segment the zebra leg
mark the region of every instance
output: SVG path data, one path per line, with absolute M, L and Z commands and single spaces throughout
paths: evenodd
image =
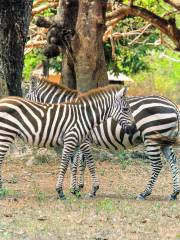
M 71 184 L 70 189 L 71 189 L 70 191 L 71 193 L 77 195 L 75 196 L 80 197 L 79 189 L 77 187 L 77 179 L 76 181 L 77 173 L 78 161 L 79 155 L 79 151 L 77 151 L 74 156 L 74 159 L 72 156 L 71 161 L 71 165 L 70 163 L 71 169 Z
M 59 170 L 59 173 L 57 182 L 56 186 L 56 190 L 60 199 L 65 199 L 65 196 L 63 192 L 63 185 L 64 177 L 68 167 L 69 162 L 72 158 L 73 156 L 72 152 L 74 151 L 72 150 L 70 151 L 68 144 L 66 147 L 64 144 L 64 146 L 61 162 Z
M 3 184 L 2 175 L 2 165 L 4 157 L 4 156 L 5 155 L 0 153 L 0 187 L 1 189 Z
M 76 152 L 74 159 L 72 156 L 70 160 L 71 177 L 70 188 L 70 192 L 73 194 L 78 194 L 79 190 L 78 192 L 76 181 L 77 182 L 76 180 L 77 172 L 78 158 L 76 157 L 77 153 Z M 62 150 L 58 147 L 59 148 L 55 147 L 54 148 L 55 151 L 58 155 L 62 153 Z
M 11 145 L 14 140 L 14 136 L 8 135 L 6 136 L 4 133 L 2 137 L 0 134 L 0 187 L 1 189 L 3 184 L 2 175 L 2 164 L 5 156 L 8 150 L 10 145 Z
M 173 193 L 171 194 L 169 199 L 172 200 L 176 200 L 177 198 L 177 196 L 180 192 L 179 175 L 179 170 L 178 168 L 176 155 L 174 153 L 172 146 L 163 146 L 162 149 L 162 151 L 165 157 L 168 161 L 170 164 L 171 170 L 173 181 Z
M 89 141 L 88 140 L 86 141 L 82 144 L 81 144 L 80 148 L 82 152 L 82 160 L 80 161 L 86 162 L 90 173 L 91 175 L 92 181 L 93 183 L 92 190 L 89 196 L 91 197 L 95 197 L 96 195 L 96 193 L 99 188 L 99 182 L 96 175 L 95 162 L 93 158 L 91 153 Z
M 79 162 L 79 180 L 78 185 L 79 189 L 82 189 L 84 186 L 84 177 L 86 165 L 86 162 L 82 154 L 81 154 L 79 158 L 80 159 Z
M 145 200 L 145 198 L 151 194 L 153 187 L 162 168 L 162 164 L 160 156 L 160 148 L 159 144 L 152 142 L 147 142 L 145 143 L 147 154 L 148 156 L 151 161 L 152 170 L 152 174 L 150 179 L 144 191 L 138 195 L 137 200 Z

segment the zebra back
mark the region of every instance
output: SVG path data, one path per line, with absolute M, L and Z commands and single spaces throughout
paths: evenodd
M 27 99 L 34 101 L 45 103 L 62 103 L 67 101 L 71 101 L 76 98 L 77 98 L 78 94 L 78 91 L 74 90 L 71 89 L 61 85 L 61 86 L 55 83 L 52 83 L 50 82 L 46 79 L 45 78 L 39 79 L 36 78 L 35 84 L 34 82 L 31 82 L 31 86 L 30 86 L 28 94 L 24 97 Z

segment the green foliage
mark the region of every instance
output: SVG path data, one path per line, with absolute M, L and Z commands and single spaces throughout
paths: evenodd
M 132 76 L 135 81 L 135 85 L 131 87 L 134 88 L 137 95 L 137 89 L 143 89 L 142 94 L 158 94 L 166 96 L 173 100 L 180 102 L 179 92 L 180 90 L 180 63 L 174 61 L 168 58 L 178 59 L 179 56 L 178 53 L 174 53 L 170 50 L 167 50 L 163 52 L 156 51 L 152 51 L 151 56 L 146 57 L 145 60 L 149 66 L 149 70 L 139 73 L 134 76 Z M 168 56 L 170 58 L 162 57 L 164 56 Z
M 20 193 L 19 191 L 15 190 L 8 189 L 6 188 L 2 188 L 4 189 L 0 189 L 0 199 L 6 198 L 9 197 L 19 197 Z
M 150 70 L 148 61 L 146 61 L 147 57 L 151 55 L 152 50 L 156 50 L 158 52 L 164 51 L 166 47 L 159 46 L 154 43 L 160 38 L 160 34 L 159 30 L 154 28 L 153 26 L 149 26 L 145 33 L 139 36 L 138 31 L 136 36 L 134 32 L 139 29 L 140 29 L 148 24 L 145 20 L 139 17 L 130 16 L 120 21 L 118 25 L 113 29 L 113 32 L 126 33 L 130 32 L 134 34 L 122 37 L 114 41 L 115 47 L 115 56 L 113 60 L 111 53 L 112 50 L 110 42 L 106 43 L 104 47 L 105 51 L 105 55 L 108 67 L 108 70 L 117 74 L 121 72 L 130 75 L 136 74 L 141 72 Z M 146 9 L 154 13 L 167 19 L 174 18 L 176 21 L 177 26 L 180 26 L 180 17 L 177 13 L 165 16 L 166 12 L 173 10 L 173 8 L 162 0 L 136 0 L 136 5 Z M 167 36 L 162 36 L 170 45 L 174 45 L 171 41 Z M 128 3 L 128 0 L 124 0 L 123 3 Z M 134 41 L 135 37 L 138 36 L 138 39 Z
M 49 65 L 51 69 L 55 69 L 53 70 L 58 73 L 59 72 L 61 72 L 62 66 L 62 54 L 60 54 L 60 55 L 49 60 Z
M 55 14 L 56 16 L 57 10 L 54 8 L 50 8 L 46 9 L 46 10 L 42 12 L 37 14 L 37 16 L 50 17 L 54 16 Z M 45 4 L 46 3 L 42 3 L 41 5 Z
M 111 214 L 116 211 L 116 207 L 114 203 L 111 199 L 106 198 L 102 200 L 101 199 L 98 203 L 97 201 L 96 209 L 96 213 L 99 214 L 100 212 L 104 212 L 108 214 Z
M 47 199 L 47 195 L 46 192 L 41 191 L 38 186 L 35 185 L 34 187 L 34 191 L 35 197 L 38 202 L 42 202 L 46 200 Z
M 106 43 L 104 47 L 105 51 L 105 55 L 108 66 L 108 70 L 114 72 L 115 74 L 124 73 L 128 75 L 137 73 L 141 71 L 148 70 L 150 65 L 145 61 L 145 57 L 151 54 L 152 49 L 160 50 L 163 47 L 156 47 L 152 44 L 159 38 L 159 32 L 152 27 L 149 27 L 148 32 L 140 37 L 137 42 L 133 40 L 139 33 L 136 35 L 131 35 L 122 37 L 114 42 L 115 46 L 115 57 L 113 60 L 111 51 L 112 51 L 110 42 Z M 138 29 L 140 29 L 146 25 L 145 21 L 138 17 L 128 17 L 120 22 L 114 30 L 114 32 L 118 32 L 122 33 L 133 32 Z
M 23 75 L 26 81 L 27 80 L 30 78 L 32 72 L 38 65 L 42 63 L 43 60 L 46 60 L 46 58 L 43 53 L 43 49 L 36 49 L 25 55 L 24 64 Z M 58 56 L 49 60 L 49 67 L 50 69 L 54 69 L 56 72 L 60 72 L 62 67 L 62 55 Z
M 42 49 L 38 49 L 37 51 L 36 49 L 34 50 L 29 53 L 25 55 L 24 64 L 23 75 L 25 79 L 29 79 L 32 72 L 38 64 L 42 63 L 42 60 L 46 59 L 45 58 L 45 56 L 43 54 Z
M 121 151 L 118 155 L 118 158 L 122 169 L 125 170 L 130 163 L 130 162 L 127 155 L 125 151 Z

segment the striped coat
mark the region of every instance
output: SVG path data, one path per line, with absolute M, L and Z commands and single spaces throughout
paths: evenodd
M 93 127 L 109 117 L 112 116 L 117 120 L 121 122 L 126 121 L 127 126 L 131 125 L 133 120 L 131 112 L 128 103 L 124 100 L 125 89 L 121 89 L 117 86 L 113 86 L 91 91 L 88 93 L 80 96 L 75 101 L 62 104 L 44 104 L 30 101 L 17 97 L 11 97 L 0 99 L 0 168 L 4 157 L 10 145 L 17 135 L 18 136 L 31 145 L 35 145 L 43 147 L 59 145 L 63 145 L 63 153 L 56 189 L 60 198 L 64 198 L 63 187 L 63 182 L 69 161 L 72 159 L 74 152 L 79 145 L 85 140 L 88 133 Z M 96 173 L 91 171 L 91 174 L 94 181 L 93 183 L 93 187 L 97 187 L 98 183 L 95 176 L 92 175 Z M 87 155 L 87 164 L 89 160 L 90 155 Z
M 152 191 L 153 186 L 156 181 L 162 167 L 161 156 L 161 151 L 170 164 L 173 180 L 173 192 L 170 197 L 171 200 L 176 199 L 180 190 L 179 181 L 179 171 L 177 161 L 177 159 L 173 150 L 171 142 L 165 141 L 167 138 L 174 139 L 178 135 L 179 117 L 179 112 L 175 104 L 168 100 L 167 98 L 158 96 L 147 96 L 145 97 L 133 97 L 127 98 L 133 113 L 137 127 L 137 131 L 131 136 L 125 133 L 121 126 L 117 122 L 110 118 L 105 121 L 90 131 L 88 137 L 90 141 L 97 144 L 114 150 L 128 148 L 132 147 L 142 142 L 144 145 L 152 165 L 152 175 L 145 189 L 138 197 L 138 199 L 145 199 Z M 81 188 L 84 185 L 83 174 L 85 163 L 83 158 L 80 164 L 80 180 L 79 184 Z M 45 95 L 49 93 L 49 89 L 54 88 L 53 84 L 41 81 L 41 87 L 36 86 L 36 90 L 40 94 L 43 84 L 48 89 Z M 60 97 L 62 93 L 62 87 L 56 86 L 57 95 Z M 49 99 L 51 99 L 53 95 L 49 94 Z M 42 97 L 41 101 L 46 101 L 46 99 Z M 33 97 L 32 90 L 29 96 Z

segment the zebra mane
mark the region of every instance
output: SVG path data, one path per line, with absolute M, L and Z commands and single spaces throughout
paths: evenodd
M 59 85 L 58 83 L 54 83 L 49 80 L 48 79 L 44 77 L 42 78 L 38 78 L 36 77 L 37 82 L 37 86 L 41 83 L 45 83 L 52 86 L 53 88 L 53 86 L 61 90 L 62 91 L 66 91 L 68 93 L 76 93 L 78 96 L 79 92 L 77 90 L 73 89 L 71 89 L 63 85 Z
M 80 93 L 76 99 L 69 101 L 71 102 L 67 101 L 66 104 L 74 104 L 82 102 L 82 100 L 88 100 L 92 97 L 94 97 L 102 94 L 103 93 L 110 93 L 118 91 L 122 89 L 122 86 L 120 86 L 117 84 L 112 84 L 114 85 L 109 85 L 104 87 L 100 87 L 95 89 L 92 89 L 87 92 L 83 93 Z

